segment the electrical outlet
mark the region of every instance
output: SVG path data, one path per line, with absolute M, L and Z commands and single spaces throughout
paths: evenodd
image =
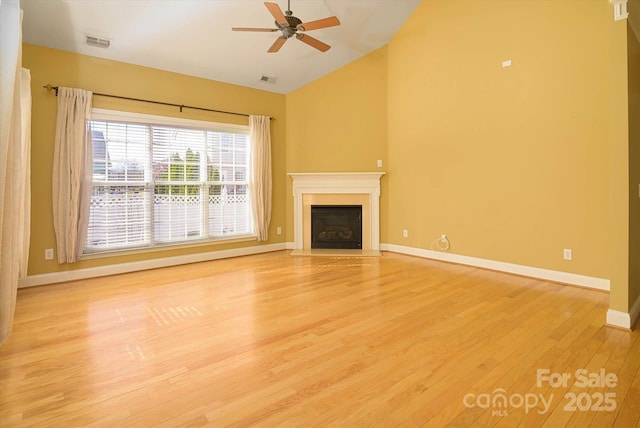
M 54 257 L 54 252 L 52 248 L 48 248 L 50 249 L 45 249 L 44 256 L 45 260 L 52 260 Z
M 382 167 L 383 165 L 383 161 L 381 160 L 377 160 L 377 167 Z
M 572 250 L 570 249 L 564 249 L 563 252 L 563 256 L 564 260 L 572 260 Z
M 403 229 L 403 232 L 402 233 L 404 238 L 407 238 L 408 236 L 408 231 L 407 229 Z
M 282 229 L 281 227 L 277 227 L 276 229 L 276 233 L 277 235 L 281 235 L 282 233 Z

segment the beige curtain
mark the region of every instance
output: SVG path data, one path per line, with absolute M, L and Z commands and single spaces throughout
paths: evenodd
M 6 340 L 11 330 L 15 308 L 18 280 L 26 275 L 28 259 L 30 232 L 30 143 L 31 109 L 30 74 L 28 70 L 22 68 L 21 13 L 18 1 L 4 0 L 0 2 L 0 91 L 0 344 Z
M 271 207 L 272 187 L 271 164 L 270 123 L 270 118 L 267 116 L 257 116 L 251 115 L 249 118 L 252 149 L 251 157 L 252 161 L 252 173 L 250 181 L 250 193 L 252 200 L 252 204 L 254 224 L 254 229 L 259 241 L 264 241 L 268 239 L 268 232 L 271 215 Z
M 58 92 L 56 135 L 55 139 L 52 183 L 53 215 L 58 263 L 72 263 L 78 261 L 84 248 L 89 207 L 92 147 L 91 137 L 87 121 L 90 117 L 92 105 L 92 92 L 80 89 L 59 87 Z

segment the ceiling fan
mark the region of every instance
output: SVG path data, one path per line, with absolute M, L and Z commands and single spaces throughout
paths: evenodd
M 281 31 L 283 35 L 278 38 L 268 50 L 269 53 L 277 53 L 287 40 L 294 36 L 299 40 L 323 52 L 329 50 L 330 46 L 304 33 L 303 32 L 324 28 L 340 25 L 338 18 L 334 16 L 318 20 L 303 23 L 299 18 L 295 17 L 290 9 L 290 0 L 288 0 L 288 9 L 283 13 L 281 9 L 276 3 L 264 2 L 267 9 L 275 19 L 276 28 L 241 28 L 235 27 L 231 29 L 235 31 L 274 32 Z

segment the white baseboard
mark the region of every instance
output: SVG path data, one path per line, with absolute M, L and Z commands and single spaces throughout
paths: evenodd
M 616 310 L 608 309 L 606 316 L 606 324 L 609 325 L 625 329 L 631 329 L 631 318 L 630 313 L 621 312 Z
M 381 244 L 381 250 L 394 252 L 426 258 L 472 266 L 546 280 L 606 291 L 610 291 L 610 281 L 606 279 L 575 274 L 527 266 L 472 257 L 430 250 L 391 244 Z
M 67 271 L 27 276 L 19 281 L 18 288 L 22 288 L 56 283 L 97 277 L 164 267 L 234 257 L 270 252 L 284 250 L 288 246 L 284 243 L 279 243 L 275 244 L 262 245 L 225 250 L 213 251 L 209 252 L 162 258 L 126 263 Z
M 635 326 L 638 321 L 640 317 L 640 295 L 635 301 L 628 313 L 623 312 L 610 309 L 607 311 L 606 318 L 606 323 L 613 326 L 631 330 Z
M 295 242 L 286 242 L 285 244 L 285 248 L 289 250 L 294 250 L 295 248 Z

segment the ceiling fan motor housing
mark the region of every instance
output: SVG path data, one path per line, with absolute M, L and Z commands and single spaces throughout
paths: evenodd
M 287 21 L 288 25 L 282 25 L 275 21 L 276 26 L 283 32 L 284 37 L 289 38 L 296 34 L 297 29 L 297 25 L 301 24 L 302 22 L 300 19 L 292 15 L 292 11 L 288 9 L 285 13 L 285 17 Z

